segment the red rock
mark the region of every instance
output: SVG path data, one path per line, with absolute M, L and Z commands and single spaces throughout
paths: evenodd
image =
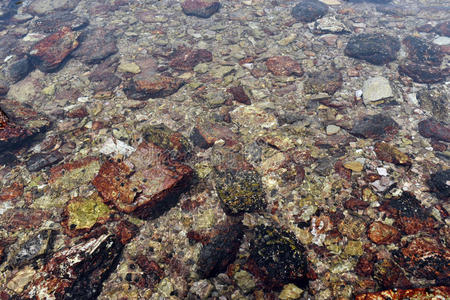
M 398 265 L 398 264 L 391 259 L 387 258 L 380 259 L 374 265 L 373 278 L 384 288 L 392 288 L 396 287 L 401 288 L 408 288 L 412 286 L 408 279 L 406 277 L 402 269 Z
M 213 146 L 215 142 L 221 139 L 225 141 L 225 146 L 231 146 L 237 144 L 238 136 L 227 127 L 216 123 L 207 122 L 203 122 L 197 125 L 193 130 L 190 137 L 194 144 L 200 147 L 205 149 Z
M 378 292 L 360 294 L 355 297 L 355 300 L 378 300 L 393 299 L 391 300 L 402 299 L 448 299 L 450 296 L 450 288 L 446 286 L 440 286 L 436 287 L 430 287 L 424 288 L 408 289 L 404 290 L 395 288 L 395 289 L 386 290 Z
M 408 155 L 400 151 L 396 148 L 384 142 L 377 142 L 374 147 L 374 150 L 376 154 L 378 159 L 388 162 L 400 165 L 411 165 L 411 160 Z
M 275 75 L 288 76 L 293 75 L 301 77 L 304 73 L 299 62 L 296 61 L 288 56 L 275 56 L 267 59 L 266 63 L 267 69 Z
M 14 182 L 9 186 L 5 188 L 0 191 L 0 202 L 12 200 L 16 199 L 18 197 L 22 196 L 23 192 L 23 184 L 16 182 Z
M 55 71 L 71 52 L 75 50 L 78 46 L 78 41 L 79 33 L 73 31 L 68 27 L 62 27 L 60 30 L 38 42 L 33 48 L 30 53 L 30 57 L 33 64 L 43 72 L 48 72 Z
M 429 237 L 418 237 L 411 241 L 407 246 L 402 248 L 400 252 L 396 252 L 397 262 L 409 272 L 418 277 L 437 281 L 449 285 L 449 279 L 448 274 L 450 274 L 450 249 L 440 244 L 436 239 Z
M 123 245 L 127 244 L 130 240 L 136 236 L 139 230 L 139 227 L 132 223 L 126 220 L 121 220 L 123 221 L 120 221 L 115 230 L 115 233 L 118 238 Z
M 430 118 L 419 122 L 418 126 L 418 130 L 420 134 L 424 137 L 429 138 L 433 138 L 436 140 L 441 140 L 446 142 L 450 142 L 450 127 L 442 123 L 437 121 L 432 118 Z
M 169 76 L 160 75 L 156 75 L 150 76 L 143 76 L 137 75 L 126 84 L 124 88 L 124 91 L 127 96 L 132 99 L 142 100 L 146 100 L 150 98 L 156 98 L 165 97 L 174 94 L 185 83 L 182 79 Z
M 368 236 L 370 240 L 377 244 L 383 244 L 385 245 L 397 242 L 400 238 L 400 234 L 398 230 L 395 228 L 386 224 L 377 221 L 372 223 L 369 227 L 368 232 Z
M 399 74 L 408 76 L 413 79 L 414 82 L 421 83 L 429 83 L 429 84 L 441 82 L 445 80 L 448 75 L 450 71 L 449 69 L 442 69 L 438 67 L 434 67 L 426 65 L 414 63 L 415 62 L 404 62 L 399 65 L 398 70 Z
M 15 146 L 36 134 L 43 132 L 50 126 L 50 122 L 47 117 L 24 105 L 16 101 L 4 99 L 0 103 L 0 152 L 3 148 L 8 147 Z
M 131 213 L 139 217 L 144 218 L 159 214 L 176 203 L 181 192 L 185 190 L 189 184 L 193 174 L 193 170 L 189 167 L 178 162 L 170 159 L 168 153 L 162 148 L 150 143 L 143 142 L 138 146 L 136 151 L 127 159 L 124 161 L 119 160 L 115 161 L 111 159 L 103 164 L 100 169 L 98 175 L 94 178 L 93 183 L 106 203 L 111 203 L 119 210 L 127 213 Z
M 164 276 L 164 270 L 159 266 L 157 262 L 150 260 L 145 256 L 141 254 L 137 257 L 136 262 L 143 272 L 144 272 L 146 287 L 153 287 L 157 285 L 161 280 Z
M 360 276 L 366 277 L 372 275 L 373 271 L 375 258 L 372 254 L 366 253 L 364 255 L 360 257 L 357 264 L 355 268 L 355 272 Z
M 82 118 L 87 116 L 88 114 L 87 110 L 85 106 L 80 106 L 82 107 L 75 108 L 66 113 L 66 116 L 69 118 Z
M 227 92 L 231 93 L 233 96 L 234 100 L 240 103 L 247 104 L 245 105 L 249 105 L 251 104 L 251 100 L 250 99 L 246 93 L 242 86 L 236 86 L 238 87 L 234 87 L 227 89 Z
M 218 1 L 210 0 L 186 0 L 181 4 L 183 12 L 187 15 L 191 16 L 195 16 L 203 18 L 207 18 L 209 17 L 218 11 L 220 7 L 220 3 Z
M 187 71 L 191 71 L 197 64 L 207 62 L 212 62 L 212 53 L 205 49 L 198 49 L 196 50 L 184 48 L 180 48 L 175 52 L 174 57 L 170 62 L 169 66 L 176 70 Z
M 367 202 L 356 198 L 352 198 L 344 202 L 344 207 L 347 209 L 353 210 L 364 209 L 368 207 L 371 204 Z
M 23 209 L 15 208 L 6 210 L 0 217 L 0 221 L 8 232 L 14 232 L 21 229 L 37 228 L 45 221 L 49 218 L 50 214 L 48 211 L 45 211 L 36 209 Z

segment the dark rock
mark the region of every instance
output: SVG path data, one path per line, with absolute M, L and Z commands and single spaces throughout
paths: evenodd
M 383 288 L 392 288 L 396 287 L 401 288 L 406 288 L 411 287 L 411 284 L 404 274 L 402 270 L 393 260 L 389 259 L 383 259 L 378 261 L 374 264 L 373 277 L 379 284 Z
M 78 16 L 74 14 L 67 12 L 55 12 L 48 14 L 44 15 L 37 18 L 32 22 L 31 27 L 34 31 L 46 33 L 53 33 L 62 27 L 68 27 L 74 31 L 79 30 L 87 26 L 89 22 L 87 18 Z
M 71 247 L 65 248 L 55 253 L 45 266 L 34 276 L 32 281 L 22 295 L 32 298 L 37 298 L 43 295 L 56 299 L 96 299 L 101 292 L 103 283 L 108 277 L 112 270 L 117 266 L 123 246 L 114 235 L 104 234 L 97 238 L 93 238 Z
M 427 231 L 433 233 L 434 231 L 435 222 L 424 207 L 420 203 L 412 193 L 404 192 L 401 196 L 385 201 L 380 209 L 391 214 L 395 220 L 394 225 L 402 230 L 407 234 L 415 234 L 421 231 Z
M 435 118 L 440 121 L 447 122 L 449 121 L 449 113 L 448 109 L 449 105 L 448 100 L 448 96 L 444 90 L 435 88 L 436 89 L 424 89 L 420 90 L 417 94 L 417 98 L 419 101 L 421 108 L 428 111 L 432 113 Z
M 400 165 L 410 165 L 412 164 L 411 160 L 408 155 L 402 152 L 395 147 L 384 142 L 377 142 L 374 147 L 374 151 L 376 154 L 378 159 L 388 162 Z
M 9 64 L 7 68 L 6 69 L 6 77 L 11 83 L 15 83 L 21 80 L 26 77 L 33 68 L 33 67 L 28 57 L 24 57 L 22 58 L 17 60 Z
M 305 286 L 306 282 L 307 268 L 306 252 L 302 245 L 297 240 L 293 234 L 281 230 L 270 226 L 259 225 L 254 231 L 254 237 L 251 241 L 250 246 L 250 255 L 247 267 L 250 272 L 260 278 L 265 284 L 268 289 L 277 288 L 281 288 L 284 284 L 293 283 L 300 287 Z
M 450 169 L 445 170 L 437 172 L 433 174 L 431 174 L 430 178 L 427 183 L 429 185 L 433 192 L 435 192 L 439 199 L 445 200 L 449 200 L 450 196 Z
M 314 21 L 322 17 L 327 14 L 328 10 L 328 5 L 322 2 L 315 0 L 304 0 L 296 5 L 291 11 L 291 15 L 298 21 L 309 23 Z
M 436 83 L 444 81 L 449 74 L 450 69 L 443 69 L 426 65 L 414 63 L 414 62 L 403 61 L 399 66 L 398 70 L 399 74 L 408 76 L 412 78 L 414 82 L 421 83 Z
M 187 158 L 191 150 L 191 146 L 188 140 L 180 133 L 172 130 L 163 124 L 158 124 L 145 127 L 142 131 L 142 135 L 147 142 L 154 144 L 164 149 L 171 159 L 183 161 Z
M 445 22 L 437 24 L 434 29 L 434 31 L 438 34 L 442 36 L 445 36 L 450 37 L 450 21 L 445 21 Z
M 242 86 L 238 86 L 236 87 L 232 87 L 226 90 L 233 95 L 233 99 L 238 102 L 243 104 L 250 105 L 251 103 L 251 101 L 247 94 Z
M 112 72 L 107 70 L 105 70 L 95 69 L 94 71 L 89 77 L 95 93 L 112 91 L 121 83 L 121 79 Z
M 372 223 L 369 227 L 368 232 L 368 236 L 370 240 L 377 244 L 381 244 L 385 245 L 397 242 L 400 238 L 400 233 L 396 228 L 386 224 L 377 221 Z
M 239 223 L 221 227 L 219 233 L 213 237 L 205 244 L 200 252 L 197 264 L 197 271 L 201 278 L 208 278 L 213 277 L 222 272 L 226 271 L 228 265 L 234 261 L 240 246 L 243 235 L 243 225 Z
M 310 73 L 305 83 L 304 90 L 307 94 L 311 94 L 326 93 L 332 96 L 338 89 L 342 87 L 342 74 L 337 70 L 332 68 L 322 72 L 318 72 Z
M 139 267 L 140 267 L 144 274 L 145 282 L 145 286 L 151 288 L 156 286 L 164 277 L 164 271 L 158 264 L 158 263 L 152 260 L 149 260 L 146 256 L 141 254 L 136 259 L 136 261 Z
M 39 69 L 44 72 L 48 72 L 55 71 L 68 56 L 68 55 L 78 47 L 78 40 L 79 33 L 73 31 L 68 27 L 63 27 L 58 31 L 38 42 L 33 48 L 30 53 L 30 57 L 33 64 Z
M 111 31 L 107 31 L 102 28 L 98 28 L 84 33 L 80 36 L 80 40 L 81 44 L 72 54 L 72 56 L 79 59 L 87 64 L 96 64 L 101 62 L 101 61 L 114 54 L 118 51 L 115 38 Z
M 64 158 L 63 154 L 57 151 L 54 151 L 47 154 L 45 153 L 38 153 L 33 155 L 27 160 L 26 165 L 27 169 L 31 172 L 36 172 L 44 168 L 52 165 L 60 161 Z
M 400 43 L 398 38 L 383 34 L 377 33 L 371 34 L 361 34 L 351 37 L 344 51 L 345 55 L 355 58 L 365 60 L 376 65 L 381 65 L 395 60 L 400 47 Z
M 433 25 L 432 25 L 428 23 L 417 27 L 416 26 L 416 30 L 419 32 L 424 32 L 429 33 L 433 31 L 434 29 Z
M 8 260 L 8 264 L 12 267 L 20 267 L 24 265 L 28 264 L 37 259 L 43 256 L 48 252 L 51 247 L 53 236 L 55 232 L 52 230 L 43 230 L 29 239 L 18 247 L 17 251 L 12 251 Z
M 288 76 L 293 75 L 298 76 L 302 76 L 304 72 L 301 67 L 300 63 L 288 56 L 275 56 L 267 59 L 266 61 L 266 65 L 269 71 L 278 76 Z
M 441 284 L 448 285 L 450 282 L 448 275 L 450 271 L 450 250 L 446 247 L 440 244 L 440 242 L 431 237 L 417 237 L 401 249 L 393 253 L 397 263 L 409 272 L 418 277 L 437 281 L 437 284 Z
M 392 138 L 398 131 L 400 127 L 392 118 L 383 114 L 379 114 L 375 115 L 367 115 L 363 117 L 355 122 L 352 129 L 350 133 L 358 137 L 366 138 L 370 138 L 378 140 L 386 140 Z
M 215 142 L 221 139 L 225 141 L 225 146 L 231 146 L 237 144 L 238 136 L 227 127 L 216 123 L 208 122 L 200 122 L 194 127 L 190 137 L 193 143 L 197 146 L 201 148 L 206 149 L 214 145 Z
M 124 88 L 124 91 L 128 98 L 139 100 L 146 100 L 150 98 L 156 98 L 165 97 L 173 94 L 177 92 L 179 88 L 184 85 L 185 81 L 182 79 L 169 76 L 155 74 L 151 76 L 136 76 L 128 82 Z
M 436 66 L 440 66 L 442 62 L 444 56 L 440 49 L 437 45 L 431 44 L 420 38 L 412 36 L 408 36 L 403 40 L 403 44 L 407 47 L 408 56 L 410 60 L 416 63 L 429 65 Z
M 212 0 L 185 0 L 181 5 L 184 13 L 189 16 L 195 16 L 203 18 L 208 18 L 218 11 L 220 7 L 220 2 Z
M 371 300 L 386 299 L 387 296 L 391 299 L 424 299 L 429 298 L 434 299 L 444 299 L 450 297 L 450 288 L 446 286 L 440 286 L 436 287 L 431 287 L 411 289 L 399 289 L 395 288 L 390 290 L 387 290 L 376 292 L 367 293 L 356 295 L 355 300 Z
M 6 148 L 10 148 L 20 146 L 22 142 L 24 142 L 36 134 L 44 132 L 50 125 L 50 122 L 48 118 L 28 107 L 16 101 L 8 100 L 2 100 L 0 103 L 0 151 L 2 151 Z
M 0 79 L 0 96 L 6 95 L 7 94 L 9 90 L 9 86 L 7 82 Z
M 265 195 L 261 180 L 261 176 L 256 172 L 252 166 L 239 156 L 235 157 L 231 154 L 229 155 L 225 154 L 224 161 L 221 166 L 216 167 L 216 175 L 215 187 L 224 209 L 227 214 L 236 215 L 242 214 L 245 212 L 253 212 L 262 209 L 266 206 Z
M 178 196 L 189 186 L 193 175 L 193 170 L 189 167 L 171 159 L 169 154 L 162 148 L 151 143 L 142 142 L 134 153 L 124 161 L 111 159 L 103 163 L 99 171 L 98 175 L 94 178 L 93 183 L 106 203 L 114 205 L 117 209 L 126 213 L 131 213 L 140 218 L 146 218 L 158 216 L 175 205 L 178 200 Z
M 185 71 L 191 71 L 197 64 L 207 62 L 212 62 L 212 53 L 205 49 L 189 49 L 184 47 L 176 50 L 173 57 L 169 63 L 170 67 L 176 70 Z
M 430 138 L 447 142 L 450 142 L 450 127 L 443 123 L 437 121 L 432 118 L 430 118 L 419 122 L 418 126 L 418 130 L 419 132 L 423 137 Z

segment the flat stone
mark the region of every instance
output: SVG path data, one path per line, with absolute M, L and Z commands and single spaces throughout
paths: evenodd
M 432 118 L 430 118 L 419 122 L 418 126 L 418 130 L 419 132 L 423 137 L 430 138 L 437 140 L 441 140 L 446 142 L 450 142 L 450 127 L 443 123 L 435 120 Z
M 146 74 L 139 74 L 125 84 L 124 91 L 129 98 L 139 100 L 146 100 L 150 98 L 157 98 L 166 97 L 175 93 L 184 85 L 185 81 L 182 79 L 163 75 L 155 74 L 151 76 L 146 76 Z
M 400 47 L 400 43 L 398 38 L 383 34 L 377 33 L 369 34 L 365 33 L 357 35 L 351 37 L 344 51 L 345 55 L 355 58 L 365 60 L 376 65 L 382 65 L 395 60 Z
M 32 71 L 33 67 L 28 57 L 25 57 L 18 59 L 8 64 L 8 66 L 5 71 L 6 78 L 12 83 L 16 83 L 24 78 Z
M 410 165 L 412 164 L 411 160 L 408 155 L 402 152 L 395 147 L 384 142 L 377 142 L 374 147 L 374 151 L 376 154 L 378 159 L 388 162 L 400 165 Z
M 39 69 L 44 72 L 51 72 L 57 70 L 66 57 L 78 47 L 78 41 L 79 33 L 73 31 L 68 27 L 63 27 L 58 31 L 37 43 L 30 52 L 30 57 L 33 64 Z
M 175 52 L 169 64 L 170 67 L 176 70 L 185 71 L 189 71 L 193 70 L 195 66 L 201 63 L 212 62 L 212 53 L 205 49 L 198 49 L 178 48 Z
M 305 93 L 310 94 L 314 94 L 314 95 L 318 94 L 325 93 L 329 95 L 332 95 L 338 90 L 342 87 L 343 80 L 342 79 L 342 75 L 340 71 L 335 69 L 332 67 L 320 72 L 313 72 L 309 74 L 307 79 L 305 82 L 304 89 Z
M 303 71 L 300 64 L 295 60 L 288 56 L 275 56 L 267 59 L 266 61 L 266 65 L 270 72 L 271 72 L 275 75 L 280 76 L 287 76 L 294 75 L 299 77 L 303 75 Z
M 117 71 L 123 73 L 127 73 L 137 74 L 141 72 L 141 70 L 139 66 L 135 63 L 134 62 L 130 62 L 122 61 L 117 68 Z
M 409 61 L 403 61 L 399 64 L 398 71 L 400 75 L 405 75 L 413 79 L 414 82 L 421 83 L 427 83 L 432 84 L 441 82 L 445 80 L 449 74 L 450 70 L 448 69 L 442 69 L 438 67 L 433 67 L 429 65 L 420 64 Z
M 360 172 L 362 171 L 364 166 L 363 165 L 361 162 L 357 161 L 352 161 L 344 163 L 344 167 L 355 172 Z
M 427 111 L 432 113 L 433 116 L 436 120 L 446 122 L 450 122 L 449 111 L 449 97 L 445 91 L 439 88 L 434 88 L 432 89 L 423 89 L 417 92 L 417 98 L 421 108 Z
M 394 95 L 388 79 L 378 76 L 369 79 L 364 82 L 362 90 L 363 92 L 363 100 L 366 105 L 370 104 L 374 102 L 393 97 Z
M 299 3 L 292 9 L 291 14 L 296 20 L 307 23 L 312 22 L 322 17 L 327 14 L 328 10 L 328 5 L 320 1 L 314 0 L 304 0 Z
M 398 131 L 400 127 L 392 118 L 386 115 L 382 114 L 375 115 L 370 115 L 364 116 L 360 119 L 355 122 L 352 129 L 350 133 L 358 137 L 369 138 L 381 140 L 391 139 Z
M 441 36 L 442 37 L 439 37 L 433 40 L 433 44 L 440 46 L 445 46 L 450 45 L 450 39 L 449 37 L 445 37 Z
M 81 35 L 80 40 L 82 41 L 80 45 L 72 54 L 72 56 L 79 59 L 87 64 L 98 64 L 103 60 L 114 54 L 118 51 L 116 44 L 116 40 L 114 36 L 112 31 L 108 31 L 102 28 L 98 28 L 86 31 Z
M 232 87 L 226 90 L 233 95 L 233 99 L 238 102 L 243 104 L 250 105 L 251 103 L 251 101 L 249 97 L 242 86 L 238 86 L 236 87 Z
M 278 126 L 277 118 L 273 114 L 267 113 L 259 107 L 252 106 L 242 105 L 230 112 L 231 117 L 233 122 L 242 126 L 248 127 L 265 128 L 274 128 Z
M 209 0 L 185 0 L 181 5 L 183 11 L 186 15 L 190 16 L 194 16 L 202 18 L 208 18 L 210 17 L 219 10 L 220 6 L 221 6 L 219 1 Z
M 329 125 L 326 127 L 326 131 L 327 135 L 333 135 L 339 132 L 340 131 L 340 127 L 335 125 Z
M 44 15 L 57 11 L 65 11 L 74 9 L 78 4 L 79 1 L 65 0 L 34 0 L 27 8 L 28 12 L 39 15 Z
M 216 123 L 208 122 L 199 122 L 194 128 L 190 136 L 191 139 L 195 145 L 205 149 L 213 146 L 215 142 L 219 140 L 223 140 L 225 146 L 230 146 L 236 144 L 238 140 L 238 136 L 227 127 Z
M 435 26 L 434 31 L 438 34 L 442 36 L 450 37 L 450 21 L 445 21 L 441 23 L 440 23 Z
M 369 300 L 388 299 L 386 298 L 395 299 L 407 299 L 405 298 L 414 299 L 423 299 L 428 297 L 433 298 L 440 299 L 440 298 L 444 299 L 450 297 L 450 289 L 446 286 L 434 286 L 432 287 L 421 288 L 411 289 L 396 289 L 385 290 L 377 292 L 365 293 L 356 295 L 355 300 Z
M 373 222 L 369 227 L 368 232 L 368 236 L 370 240 L 377 244 L 383 244 L 385 245 L 397 242 L 400 238 L 400 232 L 395 228 L 391 226 L 377 221 L 378 222 Z
M 75 31 L 83 28 L 89 24 L 88 18 L 76 15 L 66 11 L 56 11 L 41 16 L 33 20 L 30 25 L 34 32 L 53 33 L 57 31 L 63 27 L 68 27 Z
M 325 17 L 317 20 L 314 24 L 314 32 L 317 33 L 321 34 L 328 33 L 337 33 L 337 34 L 350 32 L 350 31 L 346 25 L 333 16 L 331 17 Z

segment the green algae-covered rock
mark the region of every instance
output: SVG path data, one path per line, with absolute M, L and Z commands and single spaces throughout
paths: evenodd
M 176 159 L 183 160 L 188 154 L 191 149 L 191 146 L 188 140 L 180 133 L 172 130 L 163 124 L 155 125 L 148 126 L 143 129 L 143 135 L 146 141 L 154 144 L 170 152 L 172 159 Z
M 253 212 L 261 209 L 265 207 L 265 193 L 263 189 L 260 175 L 255 170 L 230 170 L 232 169 L 224 171 L 218 171 L 216 182 L 215 184 L 217 193 L 223 205 L 224 209 L 227 214 L 235 215 L 244 213 L 245 212 Z

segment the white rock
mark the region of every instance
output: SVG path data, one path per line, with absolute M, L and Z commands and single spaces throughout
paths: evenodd
M 113 138 L 109 138 L 103 145 L 101 149 L 100 148 L 100 153 L 107 155 L 115 154 L 114 155 L 120 154 L 126 156 L 128 156 L 132 154 L 135 150 L 135 148 L 130 146 L 124 142 L 120 140 Z
M 380 176 L 387 176 L 388 174 L 387 170 L 385 168 L 379 167 L 378 166 L 377 171 Z
M 340 131 L 340 127 L 339 127 L 335 125 L 329 125 L 326 127 L 326 131 L 327 135 L 332 135 L 338 133 Z
M 392 89 L 389 82 L 386 78 L 379 76 L 368 79 L 364 82 L 362 92 L 363 90 L 363 100 L 366 105 L 372 102 L 392 97 L 394 96 Z
M 450 39 L 449 37 L 441 36 L 439 37 L 434 40 L 433 41 L 434 44 L 441 46 L 445 46 L 450 44 Z

